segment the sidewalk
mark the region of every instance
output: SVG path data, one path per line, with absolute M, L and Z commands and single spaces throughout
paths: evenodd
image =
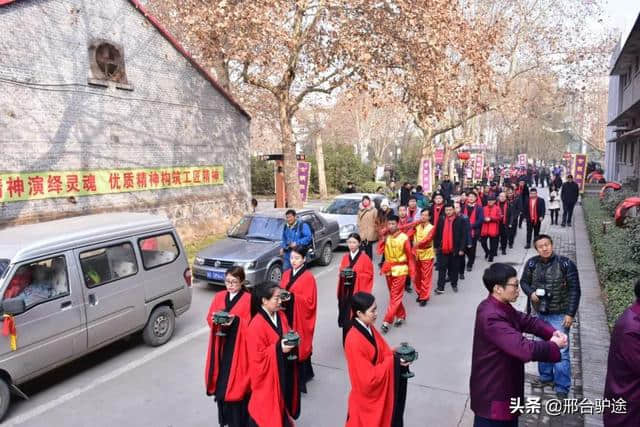
M 549 387 L 542 389 L 532 387 L 530 383 L 538 377 L 537 363 L 528 363 L 525 368 L 525 399 L 533 399 L 537 403 L 539 398 L 541 409 L 539 413 L 522 415 L 519 425 L 528 427 L 555 426 L 573 427 L 584 426 L 602 426 L 602 415 L 588 413 L 598 399 L 602 399 L 604 387 L 609 339 L 609 332 L 600 292 L 600 288 L 581 206 L 577 206 L 574 212 L 573 227 L 550 226 L 549 218 L 546 219 L 541 232 L 548 234 L 553 238 L 555 252 L 571 259 L 577 264 L 580 276 L 582 294 L 578 314 L 570 335 L 570 344 L 572 375 L 572 386 L 569 396 L 571 406 L 558 408 L 559 416 L 550 416 L 544 408 L 548 405 L 550 410 L 556 402 L 555 392 Z M 516 305 L 519 310 L 526 311 L 526 297 L 522 295 Z M 535 251 L 530 250 L 526 257 L 535 256 Z

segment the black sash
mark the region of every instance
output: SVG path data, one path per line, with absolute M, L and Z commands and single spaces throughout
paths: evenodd
M 357 275 L 355 275 L 353 286 L 344 286 L 344 279 L 340 275 L 340 297 L 338 303 L 338 323 L 339 327 L 343 328 L 343 342 L 346 337 L 346 333 L 348 330 L 351 317 L 351 300 L 355 285 L 355 280 L 357 280 Z M 355 257 L 351 258 L 350 254 L 348 254 L 350 260 L 349 264 L 349 268 L 353 269 L 355 266 L 362 252 L 361 248 L 357 253 Z
M 291 297 L 289 301 L 283 303 L 283 307 L 285 310 L 285 314 L 291 328 L 294 329 L 294 316 L 295 298 L 295 294 L 291 291 Z M 292 269 L 290 278 L 286 286 L 286 290 L 289 291 L 295 284 L 298 278 L 299 278 L 307 271 L 306 265 L 303 265 L 298 272 L 294 276 Z

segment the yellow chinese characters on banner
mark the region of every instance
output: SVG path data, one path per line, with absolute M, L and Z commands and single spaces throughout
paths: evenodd
M 191 187 L 209 185 L 220 185 L 224 183 L 223 166 L 198 166 L 194 167 L 173 167 L 142 169 L 86 170 L 72 171 L 22 172 L 18 173 L 6 172 L 0 172 L 0 202 L 8 202 L 34 200 L 63 197 L 100 195 L 139 191 Z

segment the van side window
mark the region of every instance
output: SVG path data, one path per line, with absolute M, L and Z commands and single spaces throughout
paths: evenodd
M 24 298 L 26 307 L 28 308 L 49 300 L 55 299 L 59 297 L 69 295 L 69 290 L 68 275 L 64 255 L 52 258 L 38 261 L 23 265 L 19 267 L 10 281 L 8 286 L 3 296 L 3 299 L 17 298 L 20 297 Z
M 175 240 L 171 233 L 168 233 L 139 240 L 139 247 L 141 252 L 144 268 L 148 270 L 157 267 L 173 262 L 179 256 L 179 249 Z
M 130 243 L 123 243 L 121 244 L 87 251 L 80 254 L 80 263 L 84 280 L 86 286 L 90 288 L 134 275 L 138 272 L 138 268 L 133 247 Z

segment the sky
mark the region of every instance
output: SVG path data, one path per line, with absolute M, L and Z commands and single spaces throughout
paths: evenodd
M 605 0 L 605 10 L 609 17 L 611 27 L 620 30 L 625 39 L 626 35 L 630 30 L 640 12 L 640 1 L 636 0 Z

